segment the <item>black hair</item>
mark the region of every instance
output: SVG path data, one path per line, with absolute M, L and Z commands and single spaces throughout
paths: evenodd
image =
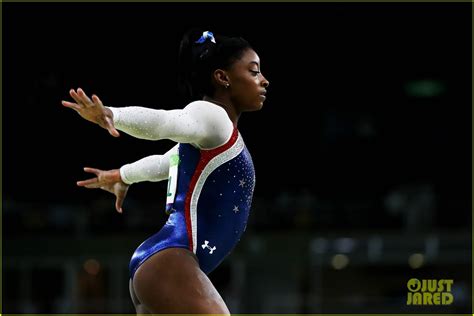
M 179 83 L 181 92 L 188 101 L 200 100 L 205 95 L 212 96 L 215 88 L 212 83 L 212 75 L 215 69 L 220 69 L 227 70 L 236 61 L 241 58 L 244 51 L 251 48 L 250 44 L 244 39 L 240 37 L 229 37 L 214 35 L 216 44 L 209 38 L 205 39 L 202 43 L 196 43 L 203 35 L 203 31 L 198 29 L 191 29 L 185 33 L 181 42 L 179 50 Z

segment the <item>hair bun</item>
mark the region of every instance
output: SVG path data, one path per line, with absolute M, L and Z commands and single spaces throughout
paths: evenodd
M 216 44 L 216 39 L 215 41 L 214 34 L 212 32 L 208 31 L 204 31 L 201 36 L 195 43 L 201 44 L 206 42 L 206 40 L 208 40 L 213 43 Z

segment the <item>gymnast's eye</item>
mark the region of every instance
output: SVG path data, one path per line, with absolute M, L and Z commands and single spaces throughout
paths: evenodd
M 250 72 L 251 72 L 253 76 L 258 76 L 256 75 L 260 74 L 260 71 L 250 70 Z

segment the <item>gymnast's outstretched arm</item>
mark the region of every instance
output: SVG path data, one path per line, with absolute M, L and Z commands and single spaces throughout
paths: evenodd
M 141 159 L 133 163 L 127 164 L 120 168 L 120 174 L 122 181 L 127 184 L 131 184 L 139 182 L 147 181 L 156 182 L 164 180 L 168 178 L 169 167 L 170 161 L 170 156 L 175 152 L 178 145 L 176 145 L 163 155 L 152 155 Z
M 168 177 L 170 156 L 176 152 L 177 145 L 163 155 L 155 155 L 149 156 L 132 163 L 124 165 L 120 169 L 104 170 L 86 167 L 84 171 L 94 174 L 96 177 L 85 180 L 78 181 L 76 185 L 92 189 L 98 188 L 110 192 L 116 196 L 116 210 L 122 214 L 122 206 L 128 190 L 129 186 L 134 183 L 146 181 L 150 181 L 155 182 L 167 179 Z
M 77 103 L 62 101 L 63 105 L 73 109 L 86 119 L 99 125 L 108 130 L 111 135 L 119 137 L 118 129 L 138 138 L 151 140 L 168 139 L 182 143 L 190 143 L 201 149 L 208 149 L 217 147 L 225 143 L 232 136 L 233 125 L 224 109 L 216 104 L 204 101 L 196 101 L 189 104 L 183 109 L 171 110 L 158 110 L 136 106 L 117 108 L 104 106 L 96 95 L 92 95 L 92 100 L 87 96 L 81 88 L 76 91 L 70 89 L 70 95 Z

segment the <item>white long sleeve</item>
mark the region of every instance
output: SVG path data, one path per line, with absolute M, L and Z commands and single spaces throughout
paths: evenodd
M 175 148 L 179 145 L 176 145 L 171 149 L 163 155 L 154 155 L 146 157 L 137 161 L 133 163 L 127 164 L 120 168 L 120 174 L 123 182 L 130 184 L 139 182 L 148 181 L 155 182 L 164 180 L 168 178 L 170 159 L 171 154 L 175 151 Z
M 114 124 L 116 128 L 130 135 L 138 138 L 151 140 L 168 139 L 182 143 L 190 143 L 202 149 L 209 149 L 217 147 L 226 143 L 231 136 L 233 129 L 233 125 L 224 109 L 217 105 L 206 101 L 196 101 L 187 105 L 184 109 L 174 110 L 158 110 L 141 107 L 129 107 L 117 108 L 109 107 L 114 116 Z

